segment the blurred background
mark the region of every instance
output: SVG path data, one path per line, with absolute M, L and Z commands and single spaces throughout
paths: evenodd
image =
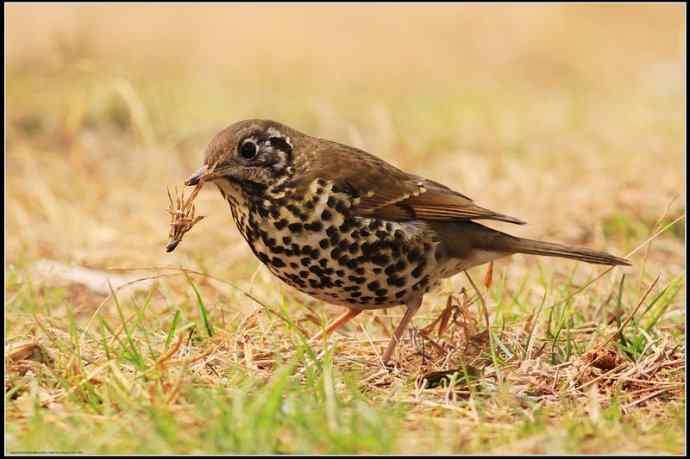
M 524 454 L 685 452 L 685 220 L 686 9 L 684 4 L 317 4 L 11 4 L 5 5 L 5 350 L 6 450 L 21 451 L 170 454 L 223 453 L 520 453 Z M 487 299 L 485 310 L 464 275 L 455 276 L 430 295 L 399 348 L 395 372 L 381 369 L 377 358 L 403 308 L 361 314 L 343 333 L 308 349 L 295 323 L 311 335 L 343 311 L 291 291 L 261 266 L 237 231 L 227 205 L 213 186 L 203 188 L 196 201 L 197 214 L 205 215 L 171 255 L 165 252 L 169 228 L 167 188 L 178 187 L 201 164 L 205 146 L 219 129 L 246 118 L 271 118 L 306 133 L 363 148 L 410 172 L 436 180 L 475 199 L 479 205 L 528 221 L 528 225 L 491 224 L 516 235 L 582 245 L 624 256 L 637 248 L 630 268 L 611 270 L 568 260 L 517 255 L 495 262 L 491 284 L 485 265 L 471 271 Z M 433 341 L 419 332 L 446 310 Z M 438 387 L 422 389 L 420 376 L 436 377 Z M 226 283 L 249 290 L 262 306 Z M 179 267 L 198 271 L 185 279 Z M 112 302 L 108 282 L 118 291 Z
M 258 265 L 236 231 L 225 203 L 214 189 L 206 188 L 197 201 L 198 213 L 207 216 L 171 255 L 163 252 L 168 232 L 166 187 L 178 186 L 201 162 L 203 148 L 216 131 L 238 120 L 257 117 L 278 120 L 304 132 L 361 147 L 409 171 L 432 178 L 471 196 L 481 205 L 528 220 L 529 226 L 511 229 L 515 234 L 595 247 L 624 254 L 648 237 L 661 217 L 671 218 L 683 214 L 685 114 L 684 7 L 680 5 L 356 5 L 172 5 L 6 4 L 6 261 L 17 266 L 45 258 L 97 268 L 173 265 L 202 268 L 216 275 L 250 276 Z M 684 227 L 681 222 L 660 238 L 648 258 L 671 272 L 683 270 Z

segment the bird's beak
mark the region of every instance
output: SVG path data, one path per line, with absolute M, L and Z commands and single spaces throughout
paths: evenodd
M 207 178 L 211 175 L 207 165 L 204 165 L 191 175 L 184 183 L 187 186 L 194 186 L 198 184 L 201 180 Z

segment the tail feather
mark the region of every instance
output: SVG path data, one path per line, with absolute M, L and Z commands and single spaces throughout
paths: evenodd
M 615 256 L 604 252 L 591 250 L 586 248 L 572 247 L 556 243 L 547 242 L 511 237 L 512 241 L 509 245 L 510 250 L 515 253 L 519 253 L 575 259 L 594 264 L 631 266 L 631 264 L 627 259 Z
M 453 249 L 460 258 L 468 250 L 468 245 L 482 250 L 509 254 L 518 253 L 567 258 L 595 264 L 610 265 L 621 265 L 628 266 L 632 264 L 626 259 L 603 252 L 584 248 L 567 246 L 562 244 L 528 239 L 516 237 L 488 227 L 473 222 L 471 223 L 463 223 L 463 237 L 454 239 Z M 455 234 L 459 234 L 456 227 L 454 229 Z

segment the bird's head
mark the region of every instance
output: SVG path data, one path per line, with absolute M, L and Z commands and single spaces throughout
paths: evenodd
M 250 190 L 264 190 L 279 182 L 294 173 L 295 148 L 303 134 L 274 121 L 264 120 L 246 120 L 232 124 L 215 135 L 206 148 L 204 164 L 184 183 L 190 187 L 202 181 L 214 181 L 221 190 L 228 188 Z

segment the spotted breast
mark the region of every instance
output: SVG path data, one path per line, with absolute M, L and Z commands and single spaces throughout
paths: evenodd
M 434 274 L 438 267 L 435 249 L 437 245 L 428 226 L 422 222 L 395 222 L 353 215 L 349 210 L 359 200 L 326 180 L 320 178 L 312 181 L 303 195 L 282 183 L 267 189 L 264 193 L 247 195 L 233 189 L 233 183 L 229 181 L 216 183 L 230 204 L 231 211 L 238 228 L 256 256 L 280 279 L 297 289 L 327 302 L 363 309 L 377 309 L 405 303 L 412 297 L 419 297 L 434 286 Z

